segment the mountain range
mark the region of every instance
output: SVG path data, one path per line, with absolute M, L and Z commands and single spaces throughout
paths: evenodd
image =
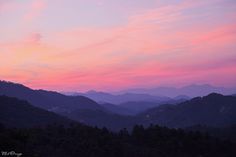
M 236 97 L 230 96 L 224 96 L 220 94 L 213 93 L 203 97 L 197 97 L 179 104 L 177 105 L 162 105 L 158 107 L 150 109 L 136 116 L 142 121 L 141 124 L 148 124 L 152 123 L 170 127 L 181 128 L 197 125 L 202 125 L 214 127 L 223 127 L 230 126 L 236 124 Z
M 23 85 L 10 82 L 2 81 L 0 81 L 0 95 L 4 95 L 12 97 L 14 97 L 28 101 L 31 104 L 37 107 L 45 109 L 50 111 L 57 112 L 69 112 L 76 109 L 95 109 L 93 110 L 99 109 L 103 110 L 103 107 L 98 104 L 94 101 L 86 97 L 82 96 L 68 96 L 61 94 L 57 92 L 42 90 L 34 90 L 27 87 Z
M 155 96 L 165 96 L 170 97 L 172 98 L 177 97 L 180 95 L 184 95 L 191 98 L 199 96 L 204 96 L 214 92 L 215 93 L 219 93 L 224 95 L 228 95 L 235 94 L 236 92 L 236 88 L 229 88 L 221 87 L 217 87 L 207 84 L 202 84 L 198 85 L 196 84 L 192 84 L 194 85 L 190 85 L 179 88 L 171 87 L 163 87 L 149 88 L 151 89 L 145 88 L 140 88 L 123 90 L 115 93 L 119 94 L 126 93 L 146 94 L 147 94 Z
M 149 106 L 146 111 L 140 111 L 137 115 L 124 114 L 124 112 L 131 112 L 130 109 L 135 108 L 136 109 L 137 104 L 141 103 L 140 107 L 148 105 L 148 104 L 139 100 L 135 105 L 129 104 L 130 108 L 127 107 L 128 101 L 125 105 L 103 104 L 99 104 L 92 100 L 84 96 L 66 96 L 56 92 L 41 90 L 34 90 L 19 84 L 1 81 L 0 84 L 0 95 L 5 95 L 11 97 L 15 97 L 19 99 L 27 101 L 35 107 L 45 109 L 45 110 L 59 114 L 73 120 L 94 126 L 104 127 L 104 126 L 112 130 L 118 130 L 125 127 L 129 129 L 136 124 L 143 124 L 145 127 L 152 123 L 175 128 L 183 128 L 198 125 L 205 125 L 213 127 L 225 127 L 235 125 L 236 121 L 236 97 L 232 96 L 226 96 L 214 93 L 203 97 L 197 97 L 183 102 L 175 103 L 169 103 L 158 105 L 154 104 Z M 14 107 L 10 114 L 18 111 L 21 112 L 20 108 Z M 115 113 L 114 110 L 119 108 L 120 110 Z M 2 108 L 6 109 L 7 105 L 3 105 Z M 117 112 L 123 113 L 121 115 Z
M 143 101 L 160 103 L 161 102 L 165 102 L 171 100 L 169 97 L 159 96 L 155 96 L 147 94 L 127 93 L 119 94 L 117 94 L 117 95 L 104 92 L 93 91 L 89 91 L 85 93 L 69 93 L 72 95 L 81 95 L 89 98 L 99 103 L 109 103 L 118 105 L 121 104 L 128 102 L 136 102 Z

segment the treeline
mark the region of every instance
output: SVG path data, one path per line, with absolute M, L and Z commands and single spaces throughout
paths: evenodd
M 236 156 L 236 145 L 228 141 L 224 141 L 208 136 L 210 135 L 197 132 L 186 132 L 180 129 L 170 129 L 152 125 L 146 129 L 142 126 L 136 125 L 130 133 L 125 129 L 122 130 L 118 133 L 114 133 L 105 128 L 101 129 L 94 127 L 94 128 L 83 125 L 78 125 L 72 124 L 68 128 L 61 125 L 51 125 L 44 128 L 30 128 L 28 129 L 6 128 L 1 124 L 0 131 L 0 151 L 13 151 L 21 153 L 23 157 L 232 157 Z

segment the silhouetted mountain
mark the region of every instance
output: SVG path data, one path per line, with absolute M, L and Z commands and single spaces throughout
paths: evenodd
M 122 115 L 135 115 L 141 112 L 143 112 L 148 109 L 159 106 L 160 105 L 159 103 L 151 102 L 145 102 L 142 101 L 138 102 L 129 102 L 123 103 L 119 105 L 109 104 L 110 103 L 99 104 L 102 106 L 108 111 L 114 113 Z
M 120 106 L 127 109 L 127 110 L 131 110 L 133 114 L 131 115 L 133 115 L 137 114 L 146 110 L 154 107 L 157 107 L 161 104 L 157 102 L 140 101 L 137 102 L 129 102 L 123 103 L 118 106 Z
M 150 108 L 158 106 L 161 104 L 166 103 L 173 103 L 177 100 L 173 100 L 167 97 L 154 96 L 146 94 L 139 94 L 127 93 L 119 95 L 113 95 L 108 93 L 92 91 L 90 91 L 86 93 L 73 93 L 73 95 L 82 95 L 94 100 L 99 103 L 105 108 L 109 111 L 119 114 L 124 115 L 134 115 L 138 113 L 142 112 Z
M 158 96 L 154 96 L 147 94 L 142 94 L 126 93 L 119 95 L 113 95 L 108 93 L 92 91 L 90 91 L 86 93 L 74 93 L 74 95 L 82 95 L 94 100 L 99 103 L 105 103 L 118 104 L 116 105 L 121 104 L 123 103 L 136 101 L 136 102 L 140 101 L 157 102 L 155 103 L 165 102 L 171 100 L 170 98 L 166 97 Z
M 147 94 L 141 94 L 127 93 L 119 95 L 115 95 L 103 92 L 90 91 L 86 93 L 68 93 L 71 95 L 82 95 L 94 100 L 98 102 L 102 106 L 109 111 L 119 114 L 124 115 L 134 115 L 144 111 L 150 108 L 156 107 L 162 104 L 175 104 L 180 103 L 189 99 L 191 99 L 190 98 L 184 95 L 180 95 L 172 99 L 171 99 L 167 97 L 154 96 Z
M 74 111 L 67 115 L 69 117 L 75 120 L 91 125 L 100 127 L 105 126 L 113 130 L 118 130 L 124 127 L 129 128 L 136 124 L 142 124 L 146 126 L 150 124 L 156 124 L 164 126 L 173 127 L 183 128 L 200 124 L 214 127 L 222 127 L 231 125 L 236 124 L 236 98 L 231 96 L 225 96 L 218 94 L 211 94 L 202 98 L 200 97 L 194 98 L 188 101 L 175 105 L 168 104 L 162 105 L 158 107 L 152 108 L 142 113 L 135 116 L 123 116 L 112 113 L 101 111 L 80 110 Z M 141 107 L 145 106 L 144 104 L 140 104 Z M 133 105 L 137 105 L 136 103 Z
M 123 128 L 131 128 L 135 125 L 136 121 L 135 122 L 135 117 L 120 115 L 113 113 L 108 112 L 100 110 L 94 110 L 82 109 L 78 109 L 80 110 L 75 110 L 69 113 L 70 114 L 65 113 L 64 115 L 70 118 L 71 119 L 79 122 L 85 124 L 92 126 L 96 126 L 100 128 L 106 127 L 107 128 L 113 131 L 118 131 Z
M 83 96 L 66 96 L 56 92 L 41 90 L 33 90 L 20 84 L 17 84 L 9 82 L 4 81 L 0 81 L 0 95 L 4 95 L 14 97 L 21 99 L 26 100 L 31 104 L 38 107 L 51 111 L 58 112 L 69 112 L 76 109 L 90 109 L 94 110 L 99 109 L 103 110 L 103 107 L 102 107 L 92 100 Z
M 191 99 L 189 96 L 185 95 L 179 95 L 173 98 L 175 100 L 187 100 Z
M 162 125 L 170 127 L 187 127 L 200 124 L 215 127 L 221 127 L 228 126 L 236 124 L 236 97 L 230 96 L 225 96 L 218 94 L 214 93 L 204 97 L 198 97 L 194 98 L 189 101 L 184 102 L 177 105 L 163 105 L 159 107 L 151 109 L 143 113 L 138 115 L 143 124 L 150 124 L 150 123 Z
M 183 102 L 187 100 L 183 98 L 175 98 L 177 99 L 172 99 L 162 102 L 155 102 L 143 101 L 139 101 L 135 102 L 137 101 L 123 103 L 118 106 L 125 108 L 129 111 L 133 111 L 128 115 L 135 115 L 137 114 L 145 111 L 152 108 L 157 107 L 164 104 L 178 104 Z
M 55 124 L 53 123 L 68 125 L 73 122 L 73 121 L 63 117 L 51 112 L 35 107 L 31 105 L 26 101 L 20 100 L 19 99 L 5 96 L 0 96 L 0 123 L 4 124 L 5 126 L 12 127 L 27 127 L 42 126 L 46 126 L 50 124 Z
M 200 124 L 203 125 L 207 125 L 215 127 L 221 127 L 236 124 L 236 111 L 235 107 L 236 101 L 236 97 L 230 96 L 225 96 L 217 94 L 211 94 L 205 97 L 198 97 L 176 105 L 179 100 L 177 100 L 175 104 L 172 99 L 169 102 L 175 105 L 163 105 L 156 107 L 160 104 L 153 102 L 131 102 L 118 106 L 110 104 L 106 104 L 100 105 L 93 101 L 83 96 L 67 96 L 54 92 L 39 90 L 33 90 L 22 85 L 6 82 L 0 82 L 0 94 L 4 94 L 10 96 L 14 96 L 18 98 L 27 100 L 35 106 L 51 111 L 55 112 L 72 119 L 84 123 L 101 127 L 105 126 L 113 130 L 116 130 L 125 127 L 129 128 L 136 124 L 143 124 L 147 127 L 150 123 L 162 125 L 170 127 L 187 127 Z M 127 116 L 129 114 L 133 115 L 146 109 L 148 110 L 135 116 Z M 124 114 L 126 116 L 118 115 L 120 114 Z
M 50 157 L 54 156 L 61 157 L 72 157 L 76 156 L 97 157 L 128 157 L 132 156 L 147 157 L 145 156 L 154 157 L 158 156 L 163 157 L 190 157 L 208 156 L 221 157 L 234 157 L 236 153 L 235 150 L 235 145 L 229 141 L 222 141 L 211 137 L 207 134 L 202 134 L 199 132 L 186 132 L 182 130 L 170 129 L 152 125 L 145 129 L 143 126 L 135 125 L 130 133 L 125 129 L 124 129 L 117 133 L 112 133 L 105 128 L 101 129 L 90 127 L 76 123 L 71 124 L 72 121 L 55 114 L 33 106 L 27 102 L 18 99 L 5 96 L 0 96 L 0 150 L 3 152 L 13 152 L 20 153 L 24 156 L 37 156 Z M 107 113 L 102 111 L 96 110 L 81 109 L 72 111 L 71 116 L 75 116 L 75 119 L 80 119 L 86 121 L 92 125 L 106 125 L 111 127 L 115 126 L 126 125 L 130 126 L 134 119 L 128 121 L 127 119 L 132 117 L 124 117 Z M 19 129 L 22 127 L 44 126 L 49 124 L 54 124 L 44 127 Z M 206 99 L 211 102 L 216 97 L 213 94 Z M 100 119 L 95 119 L 93 116 L 97 114 Z M 114 118 L 108 120 L 106 114 L 107 115 Z M 103 124 L 98 124 L 100 120 Z M 12 127 L 21 127 L 19 128 L 10 128 Z
M 168 87 L 160 87 L 148 89 L 141 88 L 137 89 L 130 89 L 118 92 L 120 94 L 129 92 L 132 93 L 146 94 L 155 95 L 160 95 L 169 97 L 173 98 L 178 96 L 181 95 L 185 95 L 189 97 L 194 97 L 207 95 L 214 92 L 216 93 L 220 93 L 224 95 L 228 95 L 236 93 L 236 88 L 232 88 L 216 87 L 206 84 L 202 85 L 191 85 L 180 88 Z
M 114 113 L 122 115 L 134 115 L 138 112 L 135 112 L 135 109 L 129 109 L 124 107 L 120 105 L 116 105 L 108 103 L 104 103 L 100 104 L 102 106 L 108 111 L 112 113 Z

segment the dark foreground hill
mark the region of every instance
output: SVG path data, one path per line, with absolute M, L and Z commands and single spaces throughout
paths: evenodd
M 228 141 L 222 141 L 211 137 L 206 134 L 202 134 L 198 132 L 185 132 L 182 130 L 164 128 L 157 126 L 151 126 L 145 130 L 142 126 L 135 126 L 133 130 L 130 134 L 125 129 L 120 131 L 119 133 L 113 133 L 104 128 L 104 129 L 93 128 L 80 125 L 75 125 L 68 127 L 53 125 L 55 126 L 49 126 L 45 128 L 17 129 L 8 129 L 1 126 L 0 129 L 0 150 L 3 152 L 9 152 L 22 153 L 22 156 L 31 157 L 107 157 L 235 157 L 236 153 L 234 149 L 236 145 Z
M 224 127 L 234 125 L 236 124 L 236 97 L 230 96 L 225 96 L 213 93 L 209 95 L 204 97 L 197 97 L 185 102 L 181 103 L 177 105 L 163 105 L 159 107 L 151 109 L 137 116 L 142 124 L 148 124 L 152 123 L 170 127 L 174 127 L 181 128 L 188 127 L 196 125 L 202 125 L 214 127 Z
M 64 116 L 68 117 L 73 120 L 86 124 L 90 126 L 96 126 L 100 128 L 106 127 L 107 128 L 110 130 L 114 131 L 118 131 L 123 128 L 127 128 L 130 130 L 136 123 L 137 122 L 135 117 L 130 116 L 126 116 L 108 112 L 99 110 L 92 110 L 84 109 L 80 109 L 71 112 L 67 114 L 64 114 Z
M 0 96 L 0 123 L 4 124 L 5 126 L 12 127 L 27 127 L 44 126 L 55 123 L 58 124 L 68 125 L 73 122 L 73 121 L 58 115 L 52 112 L 47 111 L 33 106 L 28 103 L 28 102 L 14 98 L 9 97 L 5 96 Z

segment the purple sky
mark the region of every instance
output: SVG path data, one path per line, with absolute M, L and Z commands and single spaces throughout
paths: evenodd
M 228 87 L 236 85 L 236 4 L 236 0 L 209 0 L 205 1 L 181 0 L 78 0 L 0 0 L 0 75 L 1 79 L 22 83 L 34 88 L 41 88 L 66 91 L 75 90 L 83 91 L 92 89 L 99 90 L 118 90 L 126 88 L 131 88 L 161 86 L 182 86 L 195 83 L 204 84 L 209 84 Z

